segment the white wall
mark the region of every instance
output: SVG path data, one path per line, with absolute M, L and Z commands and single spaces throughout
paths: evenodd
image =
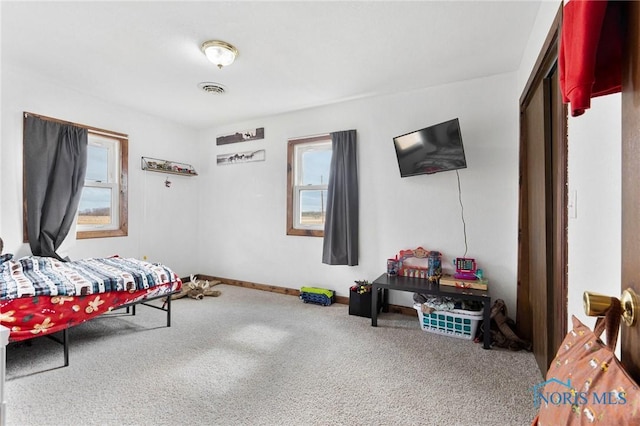
M 621 96 L 620 93 L 592 99 L 591 108 L 579 117 L 570 117 L 568 125 L 569 133 L 569 194 L 576 193 L 576 217 L 569 216 L 568 240 L 569 246 L 569 266 L 568 309 L 569 323 L 573 314 L 591 327 L 595 319 L 586 317 L 582 305 L 583 291 L 592 291 L 611 296 L 620 297 L 621 264 Z
M 516 74 L 511 73 L 412 92 L 348 102 L 240 123 L 203 132 L 200 140 L 207 150 L 207 166 L 202 168 L 203 200 L 201 255 L 202 273 L 291 288 L 311 285 L 334 289 L 339 295 L 348 296 L 348 287 L 357 279 L 372 280 L 385 271 L 387 258 L 404 249 L 422 246 L 427 249 L 441 251 L 448 265 L 453 258 L 464 255 L 463 231 L 455 171 L 400 179 L 392 140 L 395 136 L 456 117 L 460 119 L 468 167 L 460 172 L 469 250 L 467 256 L 476 258 L 490 280 L 493 297 L 505 299 L 511 312 L 515 314 L 516 280 L 518 173 L 518 120 Z M 287 139 L 347 129 L 358 130 L 360 203 L 360 262 L 358 267 L 330 266 L 321 263 L 322 238 L 286 236 L 286 155 Z M 249 151 L 261 148 L 266 149 L 266 161 L 231 165 L 216 166 L 216 154 Z M 214 143 L 217 136 L 254 127 L 265 127 L 265 139 L 218 146 Z M 411 294 L 395 292 L 391 297 L 391 303 L 411 306 Z
M 197 205 L 199 197 L 198 177 L 168 176 L 173 183 L 170 189 L 164 186 L 165 175 L 141 171 L 140 156 L 150 156 L 193 164 L 197 169 L 200 164 L 198 152 L 197 133 L 193 130 L 84 95 L 46 80 L 46 76 L 29 74 L 23 70 L 13 69 L 8 64 L 2 63 L 2 140 L 0 152 L 0 163 L 2 172 L 0 218 L 0 233 L 5 243 L 5 251 L 20 256 L 31 254 L 28 245 L 22 243 L 22 112 L 26 111 L 127 134 L 129 135 L 129 237 L 78 240 L 67 252 L 72 259 L 118 254 L 127 257 L 139 257 L 148 256 L 148 260 L 168 263 L 181 277 L 197 271 L 197 262 L 194 252 L 195 240 L 199 234 L 196 225 L 198 213 Z
M 518 72 L 518 95 L 521 95 L 531 73 L 545 41 L 555 17 L 563 0 L 543 0 L 540 5 L 537 16 L 525 49 Z

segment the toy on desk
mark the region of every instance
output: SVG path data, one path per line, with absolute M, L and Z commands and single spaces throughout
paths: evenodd
M 438 281 L 442 275 L 441 258 L 441 253 L 437 251 L 430 251 L 428 257 L 428 266 L 427 277 L 429 281 L 434 282 Z
M 441 253 L 437 251 L 429 251 L 421 247 L 410 250 L 401 250 L 398 257 L 397 268 L 397 275 L 413 278 L 427 279 L 431 281 L 437 281 L 442 274 L 441 261 Z
M 332 290 L 314 287 L 301 287 L 300 292 L 300 299 L 304 301 L 304 303 L 312 303 L 327 306 L 331 305 L 335 300 L 335 292 Z
M 466 280 L 474 280 L 478 279 L 477 274 L 477 265 L 475 259 L 469 258 L 455 258 L 453 262 L 456 268 L 456 271 L 454 275 L 455 278 Z
M 398 261 L 397 254 L 394 259 L 389 258 L 387 261 L 387 274 L 390 276 L 396 276 L 398 273 Z

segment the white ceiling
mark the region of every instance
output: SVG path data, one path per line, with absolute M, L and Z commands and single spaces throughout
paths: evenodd
M 393 1 L 211 2 L 155 1 L 133 2 L 95 2 L 1 1 L 1 62 L 39 74 L 56 83 L 105 100 L 199 129 L 352 99 L 410 90 L 517 70 L 541 1 L 482 1 Z M 220 39 L 235 45 L 240 53 L 235 63 L 221 70 L 209 62 L 200 50 L 201 43 L 210 39 Z M 201 91 L 197 84 L 207 81 L 222 84 L 228 90 L 222 96 Z

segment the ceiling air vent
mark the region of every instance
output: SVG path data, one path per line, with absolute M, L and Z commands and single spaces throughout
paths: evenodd
M 226 90 L 223 86 L 217 83 L 211 82 L 201 82 L 203 83 L 199 83 L 198 87 L 200 87 L 203 91 L 214 94 L 223 94 L 227 91 Z

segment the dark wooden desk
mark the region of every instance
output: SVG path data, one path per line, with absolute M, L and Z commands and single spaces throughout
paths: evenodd
M 388 291 L 391 290 L 403 291 L 441 296 L 451 297 L 464 300 L 473 300 L 483 302 L 483 332 L 484 336 L 483 349 L 491 349 L 490 317 L 491 303 L 491 298 L 487 290 L 481 290 L 460 288 L 451 286 L 441 286 L 437 283 L 433 283 L 425 279 L 400 276 L 389 276 L 385 273 L 372 282 L 372 293 L 371 326 L 377 326 L 378 308 L 377 310 L 378 289 L 382 289 L 382 308 L 383 312 L 388 312 Z

